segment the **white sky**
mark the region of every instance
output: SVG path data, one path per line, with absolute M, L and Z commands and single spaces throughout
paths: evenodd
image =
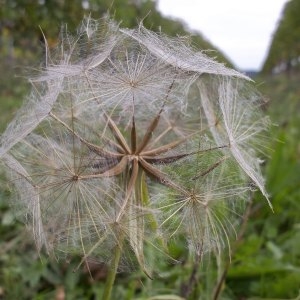
M 276 29 L 284 6 L 287 0 L 158 0 L 158 9 L 166 16 L 170 16 L 182 19 L 187 24 L 189 28 L 201 32 L 201 34 L 221 51 L 234 63 L 236 67 L 242 70 L 259 70 L 262 66 L 266 57 L 272 36 Z

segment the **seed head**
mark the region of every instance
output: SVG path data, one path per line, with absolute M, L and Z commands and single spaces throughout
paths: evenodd
M 198 255 L 209 252 L 220 253 L 225 246 L 230 244 L 230 237 L 242 213 L 243 203 L 249 199 L 250 181 L 267 197 L 257 155 L 261 153 L 260 142 L 266 124 L 259 109 L 259 96 L 246 76 L 226 67 L 193 48 L 182 40 L 151 32 L 142 26 L 134 30 L 120 29 L 113 21 L 84 19 L 75 37 L 63 30 L 58 53 L 52 57 L 48 50 L 46 66 L 37 77 L 31 79 L 33 89 L 26 102 L 0 138 L 0 157 L 10 179 L 16 188 L 18 209 L 24 220 L 31 227 L 39 250 L 44 246 L 49 252 L 80 253 L 84 259 L 91 255 L 107 262 L 116 246 L 124 253 L 131 253 L 138 265 L 150 276 L 144 246 L 148 245 L 165 250 L 169 240 L 177 235 L 186 237 L 189 249 Z

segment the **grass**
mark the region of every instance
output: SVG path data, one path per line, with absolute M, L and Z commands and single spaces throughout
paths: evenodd
M 256 79 L 258 87 L 269 101 L 266 108 L 274 124 L 270 132 L 271 140 L 269 155 L 265 168 L 268 189 L 274 208 L 274 214 L 257 194 L 252 207 L 249 221 L 230 264 L 225 281 L 222 285 L 222 293 L 220 299 L 299 299 L 300 281 L 300 185 L 299 177 L 300 172 L 300 101 L 299 74 L 289 78 L 282 76 Z M 107 272 L 103 265 L 97 265 L 91 262 L 93 281 L 85 268 L 77 272 L 73 272 L 79 258 L 75 258 L 69 263 L 49 259 L 43 256 L 39 258 L 23 225 L 15 221 L 7 201 L 9 193 L 3 180 L 0 192 L 0 299 L 17 299 L 22 295 L 23 299 L 96 299 L 102 293 Z M 118 274 L 112 299 L 149 299 L 156 295 L 175 295 L 165 299 L 177 299 L 185 283 L 189 283 L 194 265 L 187 255 L 184 243 L 178 238 L 171 246 L 173 253 L 181 263 L 176 265 L 165 262 L 156 261 L 161 272 L 158 279 L 151 281 L 138 271 Z M 195 288 L 189 299 L 210 299 L 206 292 L 215 288 L 216 267 L 214 262 L 204 262 L 203 268 L 195 273 Z M 0 97 L 0 130 L 1 132 L 23 100 L 18 94 L 8 93 Z

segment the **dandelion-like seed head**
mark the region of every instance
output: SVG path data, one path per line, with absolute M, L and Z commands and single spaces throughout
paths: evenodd
M 230 241 L 243 212 L 243 203 L 249 199 L 250 181 L 267 197 L 258 157 L 263 150 L 260 146 L 266 126 L 265 119 L 261 117 L 258 94 L 245 76 L 211 59 L 202 52 L 191 48 L 183 39 L 171 38 L 149 31 L 142 26 L 134 30 L 121 29 L 110 20 L 96 21 L 87 17 L 79 28 L 78 35 L 72 37 L 65 31 L 61 34 L 62 41 L 56 57 L 47 52 L 47 64 L 39 76 L 32 79 L 33 90 L 27 101 L 0 138 L 0 156 L 11 183 L 16 187 L 18 207 L 32 231 L 39 251 L 44 247 L 51 253 L 79 253 L 84 260 L 90 256 L 117 265 L 117 257 L 120 261 L 125 253 L 151 277 L 144 247 L 151 247 L 167 253 L 167 244 L 174 236 L 185 236 L 189 249 L 198 255 L 211 252 L 219 255 L 226 247 L 230 249 Z

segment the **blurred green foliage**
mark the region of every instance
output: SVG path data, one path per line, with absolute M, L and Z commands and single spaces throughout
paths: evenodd
M 299 16 L 300 12 L 300 0 L 291 0 L 286 3 L 283 11 L 282 16 L 277 29 L 273 37 L 268 56 L 264 64 L 263 69 L 263 73 L 278 73 L 283 72 L 290 73 L 295 71 L 299 71 L 300 61 L 300 20 Z
M 186 25 L 171 19 L 162 16 L 156 8 L 156 0 L 75 0 L 71 1 L 61 0 L 54 0 L 50 1 L 46 0 L 1 0 L 0 22 L 1 36 L 11 39 L 14 48 L 20 47 L 24 52 L 24 46 L 36 47 L 41 39 L 43 39 L 41 30 L 45 31 L 46 37 L 50 40 L 50 44 L 56 42 L 60 29 L 60 25 L 67 24 L 69 30 L 74 31 L 83 17 L 89 15 L 93 18 L 98 19 L 108 14 L 117 21 L 122 23 L 122 27 L 136 27 L 142 20 L 145 27 L 149 28 L 154 31 L 161 30 L 170 35 L 192 35 L 186 29 Z M 205 40 L 199 32 L 193 34 L 193 38 L 200 49 L 216 49 L 209 42 Z M 219 53 L 220 58 L 225 62 L 229 62 Z
M 171 253 L 178 260 L 178 264 L 157 260 L 158 276 L 152 281 L 139 271 L 119 273 L 112 299 L 157 299 L 179 300 L 189 286 L 192 290 L 188 299 L 211 299 L 218 284 L 218 277 L 225 271 L 225 280 L 221 281 L 221 293 L 219 299 L 237 300 L 244 299 L 254 300 L 265 299 L 299 299 L 300 283 L 300 146 L 300 90 L 299 85 L 300 75 L 296 73 L 288 77 L 284 75 L 260 77 L 256 79 L 258 89 L 265 95 L 268 101 L 265 108 L 274 123 L 270 132 L 270 145 L 267 153 L 265 169 L 268 189 L 274 208 L 274 214 L 259 194 L 255 196 L 245 231 L 239 240 L 232 246 L 235 252 L 227 270 L 226 264 L 207 260 L 196 266 L 187 255 L 186 246 L 180 239 L 174 240 L 170 246 Z M 32 64 L 37 67 L 42 60 L 41 33 L 38 27 L 39 24 L 54 47 L 61 22 L 68 22 L 70 30 L 74 29 L 80 19 L 91 11 L 93 18 L 98 18 L 108 11 L 118 20 L 123 20 L 123 26 L 134 27 L 142 18 L 147 27 L 157 31 L 161 25 L 161 31 L 170 34 L 186 34 L 185 27 L 178 22 L 164 18 L 157 12 L 153 1 L 127 1 L 115 0 L 112 7 L 110 1 L 101 1 L 91 0 L 89 10 L 83 10 L 81 1 L 0 0 L 1 59 L 0 86 L 0 131 L 2 131 L 14 112 L 20 105 L 29 87 L 22 77 L 15 78 L 12 74 L 23 74 L 23 66 Z M 90 275 L 86 266 L 74 272 L 81 258 L 74 257 L 71 261 L 57 261 L 53 258 L 38 256 L 31 238 L 22 224 L 15 220 L 9 205 L 9 191 L 0 173 L 0 276 L 0 300 L 54 299 L 58 300 L 71 299 L 99 299 L 102 292 L 106 274 L 105 266 L 89 262 Z M 268 72 L 283 58 L 288 58 L 287 50 L 295 51 L 299 56 L 299 39 L 295 35 L 289 43 L 281 41 L 278 36 L 285 34 L 279 25 L 283 33 L 276 33 L 264 70 Z M 287 3 L 284 16 L 296 14 L 299 10 L 299 1 L 293 0 Z M 206 49 L 213 47 L 196 34 L 194 42 L 201 48 Z M 283 20 L 281 24 L 288 22 Z
M 300 78 L 299 74 L 293 76 L 279 75 L 271 77 L 263 77 L 257 78 L 258 87 L 268 99 L 267 110 L 274 124 L 270 133 L 271 139 L 265 170 L 268 190 L 271 195 L 272 203 L 274 207 L 274 214 L 266 206 L 262 206 L 258 201 L 253 208 L 253 214 L 250 218 L 244 240 L 240 245 L 234 259 L 227 278 L 228 290 L 232 290 L 232 295 L 242 295 L 247 299 L 251 296 L 255 296 L 259 299 L 296 299 L 300 290 L 300 183 L 299 179 L 300 169 L 300 90 L 298 82 Z
M 155 31 L 161 31 L 169 35 L 180 35 L 189 36 L 192 42 L 198 49 L 205 50 L 214 50 L 206 53 L 231 66 L 231 64 L 226 57 L 211 44 L 198 32 L 187 32 L 187 26 L 177 21 L 164 17 L 156 8 L 156 0 L 71 0 L 0 0 L 0 58 L 1 62 L 0 67 L 0 91 L 1 95 L 10 95 L 17 96 L 21 95 L 27 87 L 23 78 L 34 70 L 28 68 L 37 68 L 43 63 L 44 57 L 44 34 L 50 50 L 54 49 L 58 43 L 59 35 L 62 26 L 66 26 L 70 32 L 75 32 L 76 28 L 83 17 L 89 15 L 96 20 L 106 15 L 110 15 L 116 22 L 120 22 L 123 27 L 135 27 L 142 21 L 145 27 Z M 17 78 L 14 78 L 15 74 L 19 74 Z

